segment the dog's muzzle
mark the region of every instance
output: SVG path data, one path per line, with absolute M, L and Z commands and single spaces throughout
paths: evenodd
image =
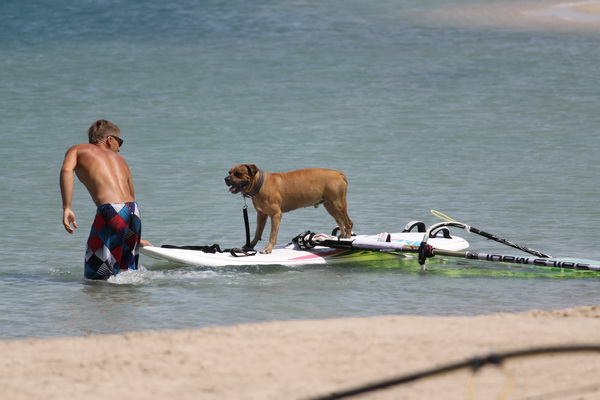
M 230 187 L 229 191 L 233 194 L 236 194 L 240 192 L 246 188 L 249 184 L 249 182 L 247 181 L 238 182 L 238 183 L 234 182 L 234 181 L 231 176 L 228 176 L 224 178 L 226 185 Z

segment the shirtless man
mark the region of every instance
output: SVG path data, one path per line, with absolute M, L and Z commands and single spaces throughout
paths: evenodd
M 74 145 L 67 150 L 60 174 L 60 185 L 63 207 L 63 225 L 71 235 L 78 227 L 74 213 L 71 208 L 74 184 L 74 172 L 87 189 L 97 207 L 96 216 L 93 223 L 87 245 L 84 274 L 87 279 L 107 279 L 123 270 L 138 268 L 139 246 L 152 245 L 141 238 L 141 226 L 140 211 L 135 199 L 132 175 L 124 158 L 118 154 L 123 143 L 118 126 L 106 120 L 96 120 L 88 130 L 89 143 Z

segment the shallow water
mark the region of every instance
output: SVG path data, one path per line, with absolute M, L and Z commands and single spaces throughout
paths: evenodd
M 76 185 L 74 207 L 80 227 L 73 237 L 62 229 L 58 173 L 66 147 L 86 141 L 86 129 L 96 118 L 107 118 L 120 125 L 125 143 L 122 153 L 131 166 L 142 211 L 145 238 L 156 244 L 220 244 L 226 247 L 243 245 L 242 198 L 229 194 L 222 180 L 232 165 L 249 162 L 271 172 L 310 167 L 341 169 L 349 179 L 348 207 L 357 233 L 399 232 L 408 221 L 440 222 L 428 212 L 434 208 L 473 226 L 557 256 L 600 259 L 597 203 L 599 99 L 596 68 L 600 61 L 596 33 L 477 25 L 437 18 L 434 10 L 464 2 L 430 2 L 425 7 L 406 1 L 265 1 L 253 2 L 135 2 L 109 0 L 74 6 L 68 2 L 0 4 L 1 140 L 0 220 L 3 226 L 0 253 L 0 338 L 6 339 L 201 327 L 259 321 L 391 314 L 464 315 L 560 308 L 599 303 L 597 274 L 590 273 L 509 267 L 457 260 L 434 264 L 423 274 L 414 262 L 392 262 L 334 267 L 256 267 L 216 269 L 169 266 L 142 256 L 147 271 L 129 273 L 107 283 L 83 280 L 83 252 L 94 209 L 82 185 Z M 334 224 L 323 208 L 286 213 L 279 237 L 281 243 L 308 229 L 328 233 Z M 513 250 L 461 231 L 475 250 L 514 254 Z

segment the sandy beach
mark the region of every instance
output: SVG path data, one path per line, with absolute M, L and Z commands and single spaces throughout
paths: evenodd
M 449 22 L 479 26 L 533 30 L 554 30 L 563 32 L 580 31 L 596 32 L 600 27 L 600 1 L 586 1 L 558 2 L 554 0 L 541 0 L 537 1 L 526 0 L 520 1 L 492 2 L 488 4 L 468 4 L 438 9 L 434 10 L 427 15 L 431 17 Z
M 573 9 L 579 12 L 585 13 L 596 14 L 600 14 L 600 2 L 596 1 L 590 1 L 586 2 L 579 2 L 572 6 Z
M 39 339 L 0 342 L 0 385 L 3 389 L 2 397 L 9 399 L 240 399 L 299 399 L 314 398 L 331 392 L 494 353 L 546 346 L 585 344 L 600 345 L 600 305 L 565 310 L 466 317 L 385 316 L 371 318 L 278 322 L 221 327 L 211 327 L 195 330 L 150 332 L 65 338 Z M 363 395 L 358 398 L 381 399 L 441 399 L 464 398 L 471 383 L 477 398 L 496 398 L 506 384 L 511 384 L 510 400 L 561 392 L 561 399 L 600 399 L 600 353 L 581 352 L 506 360 L 503 368 L 485 367 L 473 381 L 471 372 L 465 370 Z

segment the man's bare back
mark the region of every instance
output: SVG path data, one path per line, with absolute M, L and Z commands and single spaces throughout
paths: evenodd
M 91 144 L 82 144 L 71 147 L 67 153 L 67 157 L 72 157 L 76 159 L 76 164 L 74 171 L 81 182 L 85 185 L 91 196 L 94 202 L 98 206 L 108 203 L 113 203 L 134 201 L 135 199 L 131 173 L 129 168 L 123 157 L 113 151 Z
M 84 184 L 96 206 L 109 203 L 117 203 L 135 201 L 134 187 L 130 170 L 125 160 L 118 154 L 119 148 L 114 138 L 110 137 L 104 141 L 94 144 L 85 143 L 73 146 L 67 150 L 60 175 L 60 184 L 63 201 L 63 224 L 69 233 L 74 233 L 71 223 L 77 228 L 74 215 L 71 209 L 72 196 L 74 183 L 73 171 L 75 172 L 80 181 Z

